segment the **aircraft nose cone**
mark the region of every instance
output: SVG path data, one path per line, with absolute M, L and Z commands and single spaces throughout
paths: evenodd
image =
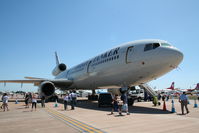
M 182 61 L 184 56 L 182 52 L 178 50 L 176 50 L 176 58 L 181 62 Z
M 177 67 L 181 62 L 182 61 L 184 56 L 183 57 L 183 53 L 177 49 L 171 49 L 169 53 L 170 53 L 169 59 L 171 64 L 174 66 L 172 67 Z

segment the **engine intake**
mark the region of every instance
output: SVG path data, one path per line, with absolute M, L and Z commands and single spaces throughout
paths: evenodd
M 53 83 L 48 81 L 43 82 L 40 86 L 39 91 L 40 95 L 47 97 L 49 97 L 53 95 L 55 91 L 55 87 Z
M 66 70 L 67 68 L 65 64 L 62 63 L 58 65 L 53 69 L 52 74 L 52 75 L 56 76 L 60 73 Z

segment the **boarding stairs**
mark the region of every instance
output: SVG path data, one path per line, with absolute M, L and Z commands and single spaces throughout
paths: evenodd
M 147 84 L 142 84 L 138 86 L 140 87 L 140 88 L 145 90 L 148 94 L 149 95 L 153 97 L 153 96 L 157 96 L 157 93 Z

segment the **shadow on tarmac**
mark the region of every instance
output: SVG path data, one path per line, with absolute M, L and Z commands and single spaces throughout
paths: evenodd
M 129 112 L 131 113 L 135 113 L 150 114 L 171 114 L 171 112 L 167 110 L 168 111 L 164 111 L 161 109 L 156 108 L 152 107 L 151 108 L 149 107 L 132 106 L 129 106 Z M 76 106 L 80 108 L 91 109 L 91 110 L 106 111 L 110 111 L 110 113 L 112 108 L 109 106 L 104 106 L 99 108 L 98 105 L 98 103 L 97 102 L 87 101 L 78 101 L 77 105 Z

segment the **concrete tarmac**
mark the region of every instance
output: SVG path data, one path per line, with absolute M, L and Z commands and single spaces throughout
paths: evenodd
M 16 103 L 13 102 L 9 103 L 9 111 L 2 112 L 4 111 L 1 108 L 0 113 L 0 133 L 56 133 L 67 133 L 65 132 L 72 133 L 79 133 L 79 131 L 73 128 L 59 120 L 54 118 L 45 111 L 45 109 L 38 107 L 39 108 L 35 111 L 31 111 L 31 108 L 25 108 L 24 103 L 14 104 Z
M 33 133 L 35 132 L 40 133 L 55 132 L 59 133 L 66 132 L 74 133 L 79 132 L 93 132 L 119 133 L 123 132 L 128 133 L 169 133 L 177 133 L 198 132 L 199 118 L 199 108 L 194 108 L 194 101 L 190 99 L 190 103 L 188 106 L 190 113 L 185 115 L 181 115 L 181 111 L 180 104 L 176 99 L 174 103 L 176 112 L 177 113 L 171 113 L 171 100 L 166 102 L 167 111 L 162 110 L 162 105 L 154 107 L 151 102 L 139 102 L 135 103 L 133 107 L 129 107 L 130 116 L 123 113 L 123 116 L 119 116 L 117 111 L 112 115 L 110 114 L 111 108 L 107 107 L 97 108 L 97 102 L 90 102 L 85 100 L 83 101 L 79 101 L 75 110 L 71 110 L 69 105 L 67 111 L 63 110 L 63 104 L 58 104 L 58 107 L 55 107 L 55 103 L 47 103 L 45 108 L 38 107 L 37 111 L 31 112 L 29 108 L 24 108 L 23 103 L 16 104 L 14 103 L 9 103 L 10 111 L 4 112 L 0 111 L 0 132 L 5 133 L 13 133 L 11 132 L 20 133 Z

